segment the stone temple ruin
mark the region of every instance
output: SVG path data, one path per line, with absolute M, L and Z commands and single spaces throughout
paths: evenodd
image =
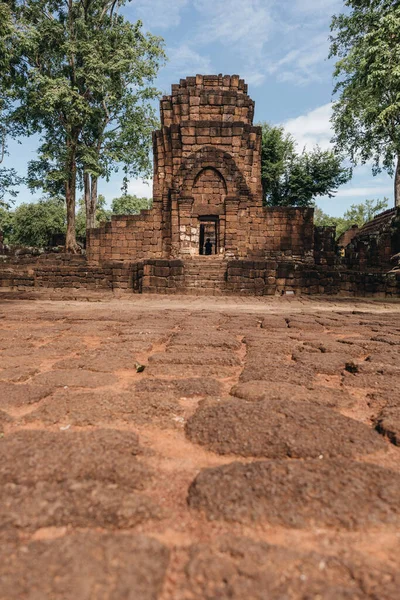
M 312 258 L 313 240 L 312 211 L 301 209 L 275 209 L 263 207 L 261 177 L 261 128 L 253 126 L 254 103 L 247 94 L 247 85 L 237 76 L 198 76 L 181 80 L 179 85 L 172 85 L 172 94 L 161 100 L 161 130 L 154 132 L 154 170 L 153 209 L 132 217 L 118 217 L 91 233 L 89 244 L 89 258 L 96 261 L 113 260 L 188 258 L 204 254 L 205 239 L 210 238 L 214 254 L 224 259 L 264 259 L 268 256 L 294 256 L 298 259 Z
M 313 223 L 313 208 L 264 207 L 261 177 L 261 128 L 253 125 L 254 102 L 249 96 L 247 86 L 239 76 L 207 76 L 197 75 L 172 86 L 172 94 L 161 99 L 161 129 L 153 134 L 154 163 L 153 208 L 131 216 L 113 216 L 110 221 L 89 232 L 86 257 L 42 257 L 28 274 L 21 265 L 0 273 L 0 282 L 2 286 L 73 287 L 167 293 L 234 293 L 268 295 L 291 293 L 398 294 L 399 280 L 390 261 L 391 257 L 400 251 L 399 216 L 396 210 L 388 211 L 353 235 L 345 258 L 340 258 L 336 244 L 334 227 L 316 228 Z

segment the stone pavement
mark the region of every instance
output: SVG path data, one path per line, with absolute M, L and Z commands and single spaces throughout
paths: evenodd
M 209 599 L 336 600 L 345 599 L 398 600 L 400 585 L 400 364 L 400 306 L 399 302 L 335 299 L 135 296 L 118 299 L 92 294 L 78 301 L 65 294 L 24 300 L 16 294 L 0 295 L 0 600 L 198 600 Z

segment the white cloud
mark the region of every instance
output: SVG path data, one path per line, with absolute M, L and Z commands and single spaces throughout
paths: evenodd
M 140 197 L 152 198 L 153 190 L 153 184 L 152 180 L 148 180 L 144 181 L 140 179 L 134 179 L 129 182 L 128 187 L 128 193 Z
M 201 44 L 217 41 L 225 45 L 229 45 L 232 50 L 238 50 L 247 56 L 260 56 L 264 45 L 267 40 L 272 29 L 272 20 L 269 0 L 194 0 L 194 6 L 204 19 L 196 39 Z
M 329 42 L 327 38 L 327 34 L 323 33 L 315 36 L 304 44 L 290 50 L 281 58 L 269 64 L 267 68 L 268 72 L 276 75 L 278 81 L 292 83 L 296 85 L 304 85 L 314 81 L 320 81 L 322 78 L 322 69 L 329 53 Z
M 247 84 L 252 85 L 256 87 L 263 84 L 265 80 L 266 76 L 265 73 L 249 70 L 247 73 L 246 69 L 242 69 L 244 70 L 241 70 L 241 75 L 245 80 Z
M 306 147 L 309 148 L 318 144 L 321 148 L 326 149 L 331 147 L 330 141 L 333 134 L 330 119 L 332 112 L 332 104 L 328 103 L 315 109 L 304 115 L 294 118 L 288 120 L 283 123 L 285 130 L 291 133 L 298 143 L 300 148 Z
M 188 5 L 189 0 L 133 0 L 133 6 L 136 11 L 137 16 L 143 20 L 149 27 L 151 24 L 151 29 L 156 28 L 167 29 L 179 25 L 181 18 L 181 10 Z
M 379 197 L 390 195 L 393 191 L 393 187 L 387 186 L 354 187 L 347 186 L 340 189 L 336 197 L 343 197 L 347 198 L 356 197 L 362 197 L 372 199 Z
M 183 45 L 169 49 L 169 61 L 167 65 L 167 69 L 182 76 L 190 75 L 194 75 L 198 73 L 211 73 L 212 69 L 211 61 L 208 56 L 203 56 L 194 50 L 187 44 L 181 44 Z

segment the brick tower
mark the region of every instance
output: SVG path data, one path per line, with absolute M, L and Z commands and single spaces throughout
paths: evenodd
M 249 225 L 252 210 L 262 208 L 261 165 L 261 128 L 253 126 L 254 103 L 247 94 L 247 84 L 237 76 L 206 76 L 199 75 L 181 80 L 179 84 L 172 86 L 172 94 L 161 99 L 161 130 L 154 133 L 154 205 L 162 204 L 163 255 L 179 257 L 203 254 L 206 240 L 210 238 L 213 253 L 229 257 L 242 254 L 248 245 Z
M 181 80 L 179 84 L 172 86 L 172 93 L 161 100 L 161 129 L 153 133 L 154 165 L 153 208 L 131 216 L 113 216 L 111 221 L 89 232 L 87 246 L 89 260 L 94 262 L 121 261 L 130 262 L 159 259 L 189 259 L 204 254 L 207 241 L 212 254 L 227 259 L 263 260 L 267 258 L 286 259 L 291 256 L 297 260 L 313 260 L 313 209 L 263 206 L 261 176 L 261 127 L 253 126 L 254 103 L 247 93 L 247 84 L 237 76 L 208 76 L 198 75 Z

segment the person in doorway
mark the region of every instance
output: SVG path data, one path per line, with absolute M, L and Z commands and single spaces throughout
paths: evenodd
M 211 244 L 210 238 L 207 238 L 205 245 L 205 255 L 211 255 L 212 253 L 212 242 Z

